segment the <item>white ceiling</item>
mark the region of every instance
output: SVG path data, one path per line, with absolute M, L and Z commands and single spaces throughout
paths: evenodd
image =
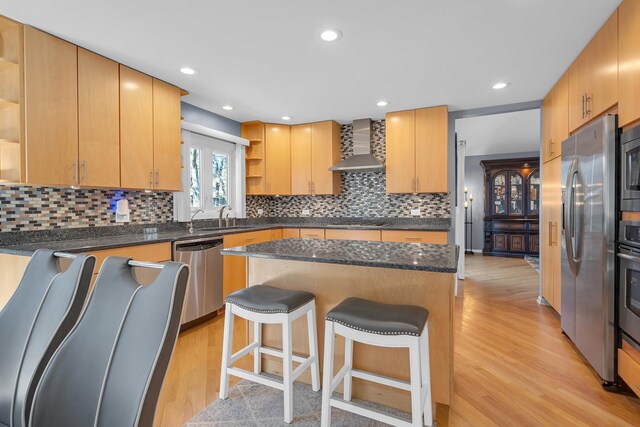
M 463 140 L 467 142 L 465 152 L 466 156 L 487 155 L 539 151 L 541 138 L 540 133 L 541 128 L 540 109 L 460 119 L 455 120 L 455 127 L 459 141 Z
M 452 110 L 504 104 L 541 99 L 617 6 L 621 0 L 321 0 L 182 0 L 18 0 L 0 0 L 0 13 L 47 31 L 188 90 L 187 102 L 239 121 L 254 119 L 279 122 L 282 115 L 290 115 L 293 122 L 335 119 L 343 122 L 362 117 L 382 118 L 385 112 L 447 103 Z M 326 27 L 339 28 L 345 35 L 338 43 L 325 43 L 318 38 L 319 32 Z M 197 68 L 201 73 L 190 77 L 180 74 L 177 69 L 186 65 Z M 501 92 L 490 89 L 493 83 L 501 80 L 511 82 L 511 86 Z M 381 98 L 390 102 L 384 109 L 374 105 Z M 228 112 L 220 108 L 230 103 L 236 110 Z

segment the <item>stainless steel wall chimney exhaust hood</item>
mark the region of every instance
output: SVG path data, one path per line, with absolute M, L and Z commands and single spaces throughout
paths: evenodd
M 386 166 L 371 154 L 372 134 L 371 119 L 360 119 L 353 121 L 353 155 L 331 167 L 329 170 L 334 171 L 349 172 L 353 173 L 358 172 L 383 172 Z

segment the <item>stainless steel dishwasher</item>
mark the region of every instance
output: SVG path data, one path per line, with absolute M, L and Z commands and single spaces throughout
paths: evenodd
M 190 273 L 181 320 L 181 326 L 214 312 L 223 305 L 223 259 L 220 252 L 223 247 L 223 238 L 208 238 L 199 240 L 179 242 L 174 243 L 174 260 L 188 265 Z

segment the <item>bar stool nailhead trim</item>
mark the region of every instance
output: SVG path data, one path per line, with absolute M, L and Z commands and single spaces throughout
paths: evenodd
M 419 337 L 411 333 L 368 331 L 361 328 L 352 326 L 343 321 L 333 319 L 330 312 L 326 317 L 323 374 L 323 388 L 321 422 L 321 427 L 331 427 L 331 408 L 334 407 L 351 412 L 395 426 L 420 427 L 424 425 L 432 427 L 433 421 L 430 372 L 429 349 L 428 318 Z M 403 347 L 409 349 L 410 361 L 410 383 L 360 370 L 353 369 L 353 341 L 370 345 L 384 347 Z M 410 422 L 392 415 L 351 403 L 352 393 L 352 381 L 354 377 L 411 392 L 412 421 Z M 336 334 L 345 337 L 344 365 L 334 377 L 334 347 Z M 333 392 L 342 381 L 344 383 L 343 399 L 332 397 Z
M 291 423 L 293 418 L 293 382 L 309 367 L 311 371 L 312 388 L 315 392 L 320 390 L 315 299 L 311 299 L 303 304 L 288 311 L 259 311 L 247 308 L 234 302 L 226 301 L 225 306 L 225 318 L 219 398 L 224 399 L 228 398 L 229 375 L 235 376 L 278 389 L 284 391 L 284 419 L 285 423 Z M 292 322 L 307 314 L 310 355 L 304 358 L 293 354 L 292 339 Z M 232 355 L 234 320 L 235 315 L 254 322 L 254 339 L 252 343 Z M 280 381 L 261 376 L 261 354 L 283 358 L 283 379 Z M 262 346 L 262 324 L 282 324 L 282 350 Z M 254 367 L 253 372 L 231 366 L 238 360 L 252 352 L 254 357 Z M 297 368 L 293 369 L 292 362 L 301 363 Z

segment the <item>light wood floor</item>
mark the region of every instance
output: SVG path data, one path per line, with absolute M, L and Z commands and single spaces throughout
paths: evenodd
M 576 425 L 599 426 L 640 426 L 640 399 L 609 393 L 602 390 L 597 375 L 579 355 L 568 339 L 561 334 L 559 319 L 551 307 L 537 305 L 538 273 L 523 260 L 474 255 L 467 257 L 466 280 L 460 282 L 460 290 L 456 309 L 455 384 L 453 405 L 448 412 L 439 407 L 437 413 L 438 426 L 572 426 Z M 181 334 L 163 388 L 156 417 L 155 426 L 180 426 L 217 397 L 223 324 L 222 317 Z M 244 336 L 242 322 L 237 322 L 238 336 Z

